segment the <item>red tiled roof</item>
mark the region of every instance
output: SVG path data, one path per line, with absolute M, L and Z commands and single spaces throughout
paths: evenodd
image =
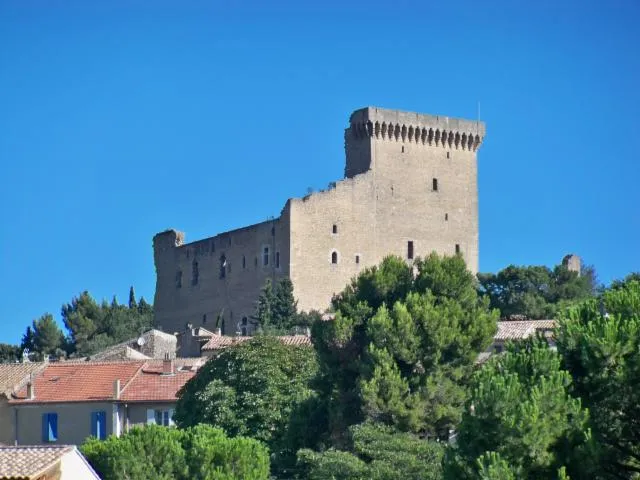
M 34 380 L 34 386 L 35 400 L 28 400 L 26 386 L 18 391 L 11 403 L 64 402 L 113 400 L 113 384 L 116 379 L 120 380 L 121 388 L 125 387 L 143 366 L 145 362 L 120 362 L 98 363 L 91 362 L 73 363 L 48 364 L 44 369 Z
M 162 362 L 149 362 L 140 372 L 124 389 L 120 397 L 124 401 L 176 401 L 177 393 L 184 384 L 196 374 L 195 370 L 186 370 L 174 369 L 175 373 L 172 375 L 163 374 Z
M 238 336 L 234 337 L 214 334 L 210 339 L 202 348 L 203 351 L 210 351 L 222 349 L 227 347 L 233 345 L 247 341 L 253 338 L 252 336 Z M 276 337 L 284 344 L 289 346 L 312 345 L 311 339 L 306 335 L 290 335 L 286 336 L 280 336 Z
M 494 338 L 496 340 L 511 340 L 524 339 L 534 335 L 539 330 L 548 330 L 556 328 L 556 320 L 523 320 L 521 321 L 502 321 L 498 322 L 498 330 Z
M 9 397 L 14 390 L 19 389 L 27 382 L 31 374 L 36 374 L 48 364 L 41 362 L 36 363 L 28 362 L 26 363 L 14 363 L 0 364 L 0 394 L 4 394 L 5 396 Z

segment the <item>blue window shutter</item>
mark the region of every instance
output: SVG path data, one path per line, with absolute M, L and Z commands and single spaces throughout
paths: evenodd
M 91 412 L 91 420 L 90 418 L 91 426 L 91 436 L 98 438 L 98 412 Z
M 42 442 L 48 442 L 48 414 L 43 412 L 42 417 Z
M 97 425 L 98 429 L 97 436 L 98 439 L 103 440 L 106 438 L 106 412 L 102 411 L 97 413 Z
M 57 429 L 57 415 L 56 413 L 52 413 L 50 414 L 49 415 L 49 435 L 50 441 L 57 441 L 58 434 Z

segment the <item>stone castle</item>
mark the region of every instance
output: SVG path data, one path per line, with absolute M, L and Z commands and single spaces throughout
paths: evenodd
M 334 294 L 338 293 L 364 268 L 377 264 L 387 255 L 396 254 L 410 261 L 435 251 L 441 254 L 461 254 L 472 272 L 478 270 L 478 216 L 477 151 L 486 132 L 482 122 L 369 107 L 354 111 L 345 132 L 346 177 L 327 190 L 287 200 L 278 218 L 186 244 L 184 234 L 174 229 L 159 233 L 153 239 L 154 256 L 157 278 L 154 304 L 156 325 L 167 331 L 181 331 L 187 323 L 213 327 L 220 317 L 224 334 L 249 334 L 257 298 L 267 278 L 275 283 L 283 277 L 290 276 L 300 311 L 325 310 Z

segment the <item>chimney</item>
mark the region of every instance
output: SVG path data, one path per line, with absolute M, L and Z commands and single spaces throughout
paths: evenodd
M 34 400 L 35 398 L 35 390 L 33 382 L 33 374 L 31 374 L 29 380 L 27 384 L 27 399 L 30 400 Z
M 170 358 L 169 353 L 166 353 L 163 362 L 163 367 L 162 374 L 165 375 L 172 375 L 175 373 L 174 368 L 174 362 L 172 358 Z
M 113 383 L 113 397 L 116 401 L 117 400 L 120 398 L 121 391 L 120 384 L 120 379 L 116 379 Z

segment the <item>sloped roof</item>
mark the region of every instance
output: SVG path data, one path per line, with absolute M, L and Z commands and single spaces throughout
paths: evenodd
M 238 336 L 234 337 L 214 334 L 207 343 L 202 346 L 202 351 L 212 351 L 222 349 L 227 347 L 233 345 L 247 341 L 253 338 L 252 336 Z M 311 338 L 306 335 L 288 335 L 286 336 L 277 336 L 276 338 L 280 340 L 283 344 L 293 346 L 307 345 L 312 346 Z
M 502 321 L 498 322 L 498 330 L 493 340 L 513 340 L 524 339 L 533 336 L 538 330 L 550 330 L 556 328 L 557 324 L 555 320 L 521 320 L 517 321 Z
M 143 366 L 144 362 L 67 362 L 47 365 L 45 369 L 34 379 L 34 386 L 35 400 L 27 400 L 27 390 L 26 386 L 20 389 L 14 396 L 12 403 L 51 403 L 83 401 L 104 401 L 113 399 L 113 384 L 116 379 L 120 380 L 122 389 L 134 377 Z
M 148 362 L 124 389 L 120 397 L 124 401 L 151 401 L 156 402 L 158 401 L 175 402 L 177 398 L 177 393 L 184 384 L 196 374 L 196 369 L 183 370 L 176 367 L 174 374 L 163 374 L 163 367 L 162 362 Z
M 35 374 L 44 368 L 48 364 L 41 362 L 29 362 L 25 363 L 12 363 L 0 364 L 0 395 L 4 395 L 8 397 L 16 390 L 17 390 L 27 383 L 31 374 Z
M 47 470 L 53 467 L 66 454 L 74 450 L 75 446 L 59 445 L 54 446 L 4 446 L 0 447 L 0 479 L 24 480 L 28 480 L 36 478 Z
M 135 337 L 115 345 L 113 345 L 91 356 L 91 360 L 105 361 L 103 360 L 130 359 L 128 360 L 155 358 L 163 358 L 165 353 L 175 354 L 177 347 L 177 338 L 172 334 L 153 329 L 145 332 L 139 337 Z M 137 342 L 139 338 L 144 339 L 144 344 L 140 347 Z

